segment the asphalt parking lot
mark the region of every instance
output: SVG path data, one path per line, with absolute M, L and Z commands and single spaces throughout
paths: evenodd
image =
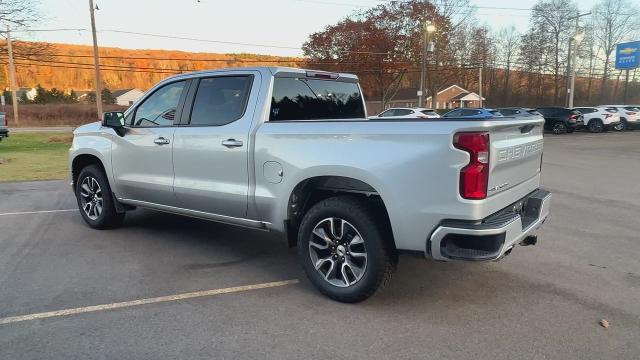
M 640 354 L 640 132 L 546 136 L 543 170 L 543 185 L 554 193 L 551 216 L 542 228 L 537 246 L 516 248 L 508 258 L 496 263 L 439 263 L 403 256 L 392 285 L 368 301 L 354 305 L 339 304 L 320 295 L 308 282 L 297 263 L 295 251 L 270 234 L 143 210 L 128 214 L 124 227 L 106 232 L 87 228 L 77 211 L 38 212 L 75 209 L 75 202 L 67 181 L 54 181 L 0 184 L 0 359 L 299 359 L 303 358 L 396 359 L 639 359 Z M 76 308 L 76 314 L 53 313 L 39 320 L 35 314 Z M 149 302 L 121 304 L 110 310 L 109 304 L 152 298 Z M 599 325 L 601 318 L 610 321 L 608 330 Z

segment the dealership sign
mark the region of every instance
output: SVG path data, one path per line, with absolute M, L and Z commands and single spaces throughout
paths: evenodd
M 615 67 L 618 69 L 634 69 L 640 67 L 640 40 L 635 42 L 623 43 L 617 45 L 616 50 L 616 56 Z

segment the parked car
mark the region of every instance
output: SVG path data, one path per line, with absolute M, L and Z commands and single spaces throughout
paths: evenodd
M 620 125 L 621 120 L 617 109 L 612 107 L 578 107 L 572 109 L 579 111 L 583 116 L 584 125 L 590 132 L 597 133 L 604 131 L 608 131 Z
M 517 245 L 533 245 L 536 241 L 535 234 L 549 213 L 551 193 L 540 188 L 543 141 L 543 119 L 519 120 L 466 119 L 436 122 L 393 119 L 368 122 L 357 76 L 289 68 L 258 67 L 197 72 L 170 77 L 159 83 L 123 113 L 105 113 L 102 121 L 77 127 L 69 153 L 70 175 L 80 214 L 89 226 L 101 230 L 121 224 L 128 210 L 141 207 L 282 234 L 291 246 L 297 246 L 300 263 L 311 282 L 324 294 L 341 302 L 363 301 L 389 280 L 398 261 L 398 252 L 407 251 L 438 260 L 484 261 L 501 259 Z
M 474 118 L 481 119 L 499 117 L 504 117 L 499 111 L 494 109 L 480 108 L 459 108 L 450 111 L 441 116 L 444 118 Z
M 0 141 L 4 138 L 9 136 L 9 130 L 7 126 L 6 117 L 6 113 L 2 112 L 0 112 Z
M 542 114 L 545 120 L 545 130 L 551 131 L 555 134 L 572 133 L 580 126 L 584 126 L 583 115 L 578 111 L 562 107 L 541 107 L 536 109 L 540 113 Z
M 632 130 L 636 129 L 640 129 L 640 110 L 638 107 L 630 105 L 600 105 L 600 107 L 606 107 L 613 108 L 617 109 L 620 117 L 620 124 L 614 127 L 614 130 L 619 131 Z
M 400 119 L 405 118 L 440 118 L 440 116 L 434 109 L 420 108 L 390 108 L 377 115 L 369 118 L 374 119 L 383 118 L 387 118 L 391 119 L 396 118 Z
M 520 118 L 543 117 L 540 113 L 534 109 L 530 108 L 516 107 L 508 107 L 504 108 L 496 108 L 503 116 L 507 116 Z

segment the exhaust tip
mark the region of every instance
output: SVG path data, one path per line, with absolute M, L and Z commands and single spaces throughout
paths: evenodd
M 537 243 L 537 236 L 535 235 L 531 235 L 529 236 L 528 236 L 519 243 L 521 246 L 525 246 L 536 245 Z

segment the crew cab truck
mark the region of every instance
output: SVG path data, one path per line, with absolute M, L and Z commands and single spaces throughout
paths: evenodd
M 535 233 L 549 213 L 550 193 L 540 188 L 544 119 L 538 118 L 368 120 L 357 76 L 289 68 L 257 67 L 198 72 L 171 77 L 157 84 L 124 113 L 105 113 L 102 123 L 93 123 L 76 128 L 70 154 L 71 179 L 81 215 L 89 226 L 100 230 L 120 225 L 127 211 L 141 207 L 279 233 L 297 248 L 300 262 L 310 281 L 324 294 L 341 302 L 362 302 L 389 280 L 398 262 L 398 253 L 404 251 L 443 261 L 492 261 L 507 255 L 516 244 L 535 244 Z

